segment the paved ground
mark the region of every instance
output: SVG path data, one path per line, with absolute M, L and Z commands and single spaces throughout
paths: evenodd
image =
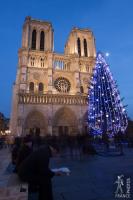
M 130 177 L 132 184 L 133 180 L 133 149 L 124 148 L 124 156 L 101 156 L 97 155 L 93 156 L 86 156 L 80 160 L 77 158 L 72 159 L 69 157 L 60 158 L 52 160 L 51 165 L 52 168 L 59 167 L 68 167 L 71 171 L 71 176 L 53 177 L 53 187 L 55 200 L 115 200 L 114 194 L 117 185 L 113 183 L 117 180 L 117 175 L 123 174 L 125 178 Z M 1 186 L 5 187 L 8 182 L 9 176 L 5 171 L 6 167 L 7 167 L 10 159 L 9 150 L 0 150 L 0 188 Z M 133 187 L 131 184 L 131 189 L 133 192 Z M 132 193 L 130 199 L 133 199 Z M 126 181 L 126 179 L 123 180 Z M 118 198 L 121 199 L 123 198 Z
M 5 170 L 9 164 L 10 160 L 10 156 L 9 151 L 8 149 L 3 149 L 1 150 L 0 151 L 0 187 L 5 187 L 7 184 L 9 178 L 9 174 L 4 172 L 6 171 Z

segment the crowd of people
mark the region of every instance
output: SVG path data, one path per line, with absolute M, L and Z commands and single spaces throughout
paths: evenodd
M 82 156 L 82 154 L 96 154 L 96 152 L 92 144 L 92 137 L 91 137 L 88 135 L 80 135 L 70 136 L 66 135 L 58 136 L 49 136 L 41 137 L 37 132 L 34 136 L 30 135 L 25 136 L 24 138 L 18 137 L 15 138 L 14 144 L 12 150 L 12 162 L 15 163 L 15 162 L 19 163 L 21 159 L 22 160 L 24 156 L 30 154 L 31 151 L 34 151 L 41 147 L 42 145 L 53 144 L 57 144 L 60 150 L 61 156 L 69 155 L 71 158 L 78 157 Z
M 14 142 L 14 136 L 10 135 L 0 135 L 0 149 L 9 147 L 13 146 Z
M 60 152 L 60 156 L 66 156 L 67 153 L 71 158 L 79 157 L 79 159 L 82 154 L 96 154 L 95 150 L 91 144 L 91 139 L 92 138 L 87 135 L 81 135 L 73 136 L 63 135 L 59 137 L 55 136 L 51 136 L 41 137 L 39 133 L 37 133 L 33 135 L 28 135 L 22 138 L 23 137 L 16 137 L 14 141 L 14 144 L 11 149 L 12 164 L 14 165 L 14 170 L 13 172 L 17 174 L 21 181 L 26 182 L 28 183 L 29 187 L 29 200 L 33 198 L 32 197 L 30 198 L 33 194 L 37 193 L 38 195 L 38 200 L 52 200 L 53 198 L 52 191 L 51 178 L 56 175 L 62 175 L 62 172 L 58 171 L 59 172 L 54 172 L 49 169 L 49 161 L 50 157 L 52 157 L 56 155 Z
M 49 168 L 49 163 L 50 157 L 57 155 L 60 151 L 60 156 L 68 156 L 73 159 L 77 158 L 80 159 L 85 155 L 93 155 L 98 154 L 94 147 L 94 143 L 100 144 L 104 144 L 105 148 L 105 152 L 109 150 L 110 141 L 107 134 L 102 134 L 102 138 L 98 137 L 94 138 L 94 137 L 88 134 L 84 134 L 70 135 L 72 136 L 67 135 L 53 136 L 48 135 L 44 137 L 40 137 L 40 131 L 33 134 L 35 135 L 30 134 L 23 137 L 10 138 L 6 137 L 2 140 L 2 144 L 1 148 L 4 147 L 9 147 L 11 153 L 11 157 L 12 163 L 14 167 L 13 172 L 17 174 L 21 181 L 27 182 L 29 186 L 29 200 L 32 200 L 32 196 L 30 199 L 30 194 L 38 193 L 38 200 L 53 200 L 51 178 L 56 175 L 61 175 L 61 172 L 56 172 L 58 173 L 52 172 Z M 122 142 L 122 138 L 120 133 L 114 137 L 114 142 L 116 147 L 120 149 L 121 154 L 123 153 Z

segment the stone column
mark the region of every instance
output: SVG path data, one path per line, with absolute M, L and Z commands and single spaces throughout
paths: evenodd
M 36 35 L 37 33 L 36 38 L 36 50 L 40 50 L 40 31 L 37 31 Z
M 45 31 L 45 51 L 48 51 L 49 49 L 49 41 L 50 43 L 49 38 L 49 31 L 47 31 L 49 30 Z
M 79 118 L 78 121 L 78 129 L 80 134 L 82 134 L 82 118 Z
M 52 125 L 48 125 L 48 134 L 52 136 Z
M 29 47 L 28 43 L 29 45 L 29 38 L 30 24 L 30 18 L 28 18 L 27 17 L 26 22 L 23 27 L 22 41 L 22 47 L 24 48 L 28 48 Z
M 52 136 L 52 120 L 51 115 L 48 119 L 48 134 Z
M 14 84 L 13 89 L 13 93 L 12 104 L 11 115 L 10 124 L 10 128 L 11 134 L 16 135 L 17 133 L 17 116 L 18 112 L 17 114 L 18 100 L 18 96 L 17 92 L 18 94 L 18 89 L 16 85 L 17 84 Z
M 52 29 L 50 27 L 48 34 L 49 41 L 48 46 L 48 50 L 51 51 L 53 50 L 53 36 Z
M 22 136 L 23 135 L 22 130 L 22 126 L 17 126 L 17 134 L 15 135 L 20 136 Z
M 52 78 L 53 74 L 52 72 L 53 70 L 53 64 L 52 55 L 53 54 L 49 53 L 48 57 L 47 61 L 48 59 L 48 93 L 52 93 L 52 88 L 53 76 Z
M 74 47 L 74 52 L 72 52 L 78 55 L 78 51 L 77 42 L 77 37 L 78 39 L 77 34 L 76 32 L 73 32 L 72 39 L 73 39 Z
M 79 72 L 75 72 L 75 76 L 76 84 L 76 93 L 80 93 L 80 81 Z

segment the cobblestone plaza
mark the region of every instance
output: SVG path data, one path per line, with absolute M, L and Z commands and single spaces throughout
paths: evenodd
M 53 168 L 60 167 L 64 166 L 70 168 L 71 172 L 70 176 L 66 176 L 56 177 L 53 178 L 53 188 L 55 200 L 82 200 L 80 199 L 89 200 L 115 200 L 115 193 L 117 186 L 115 183 L 118 175 L 123 175 L 127 178 L 129 177 L 131 181 L 131 191 L 132 193 L 132 182 L 133 174 L 132 170 L 133 154 L 133 149 L 129 149 L 125 146 L 123 156 L 102 156 L 98 155 L 92 156 L 85 156 L 80 159 L 78 157 L 74 157 L 73 159 L 66 155 L 66 156 L 54 159 L 51 160 L 51 167 Z M 8 184 L 12 184 L 11 175 L 6 172 L 7 167 L 10 161 L 10 157 L 9 150 L 5 149 L 0 151 L 0 158 L 2 161 L 0 164 L 0 187 L 6 188 Z M 131 198 L 132 200 L 132 194 L 130 192 Z M 9 196 L 6 198 L 9 200 Z

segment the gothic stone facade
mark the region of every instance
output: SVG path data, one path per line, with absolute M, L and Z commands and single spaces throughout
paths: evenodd
M 86 129 L 87 124 L 86 120 L 87 108 L 87 101 L 88 85 L 94 64 L 95 60 L 95 43 L 93 33 L 88 29 L 73 28 L 70 33 L 64 49 L 64 54 L 61 54 L 54 52 L 53 47 L 54 43 L 53 28 L 51 23 L 44 21 L 32 19 L 31 17 L 26 17 L 23 27 L 22 40 L 22 46 L 18 52 L 18 64 L 16 80 L 13 89 L 12 111 L 11 116 L 10 127 L 12 134 L 18 135 L 22 135 L 39 130 L 42 136 L 48 134 L 53 135 L 66 134 L 73 135 L 71 134 L 83 133 Z

